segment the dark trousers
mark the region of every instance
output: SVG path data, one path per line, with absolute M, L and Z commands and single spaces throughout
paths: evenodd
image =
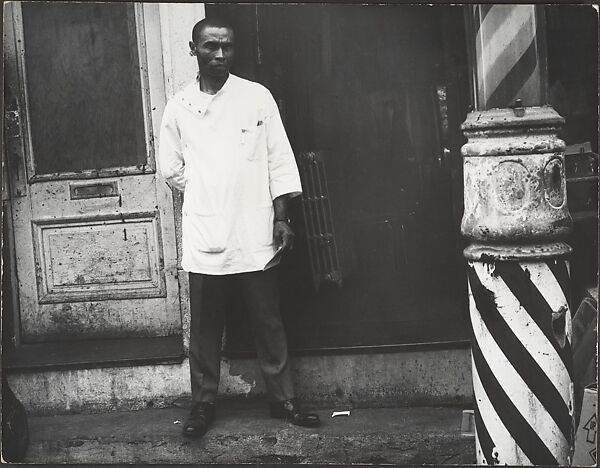
M 278 401 L 293 398 L 293 389 L 288 360 L 287 341 L 280 314 L 276 267 L 268 270 L 230 275 L 209 275 L 190 273 L 190 296 L 191 318 L 190 341 L 190 365 L 192 398 L 193 402 L 212 402 L 216 397 L 220 375 L 220 355 L 224 325 L 224 314 L 231 297 L 240 290 L 251 320 L 253 337 L 255 342 L 258 359 L 268 392 L 273 400 Z

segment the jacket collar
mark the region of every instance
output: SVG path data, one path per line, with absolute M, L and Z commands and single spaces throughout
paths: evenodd
M 196 114 L 198 110 L 203 111 L 203 109 L 198 109 L 199 98 L 201 94 L 199 87 L 199 81 L 200 75 L 198 74 L 195 80 L 184 87 L 179 96 L 179 100 L 184 106 L 186 108 Z M 230 73 L 227 79 L 220 90 L 213 96 L 213 99 L 226 93 L 230 89 L 237 78 L 236 76 Z

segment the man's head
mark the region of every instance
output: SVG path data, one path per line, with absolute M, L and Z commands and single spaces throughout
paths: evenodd
M 189 43 L 191 54 L 196 56 L 201 76 L 216 78 L 226 78 L 233 61 L 234 53 L 234 33 L 232 27 L 227 23 L 221 20 L 206 18 L 196 23 L 192 31 L 192 39 Z

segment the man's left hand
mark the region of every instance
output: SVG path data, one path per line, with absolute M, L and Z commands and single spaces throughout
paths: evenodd
M 289 250 L 293 249 L 295 236 L 294 232 L 286 221 L 275 221 L 273 229 L 273 237 L 276 249 L 281 247 L 282 252 L 284 253 Z

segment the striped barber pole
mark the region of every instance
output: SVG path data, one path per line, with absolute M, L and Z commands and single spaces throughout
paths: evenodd
M 538 31 L 539 21 L 536 12 L 539 7 L 532 5 L 501 5 L 486 4 L 472 6 L 476 61 L 476 77 L 475 81 L 477 105 L 477 109 L 487 109 L 511 106 L 517 99 L 521 99 L 523 106 L 535 106 L 545 104 L 545 63 L 540 63 L 542 39 L 543 35 Z
M 536 465 L 570 465 L 573 440 L 573 366 L 571 350 L 571 322 L 569 290 L 569 265 L 565 259 L 552 259 L 544 261 L 500 261 L 489 263 L 469 261 L 468 271 L 470 311 L 473 334 L 472 345 L 473 379 L 476 404 L 475 411 L 477 463 L 481 464 Z

